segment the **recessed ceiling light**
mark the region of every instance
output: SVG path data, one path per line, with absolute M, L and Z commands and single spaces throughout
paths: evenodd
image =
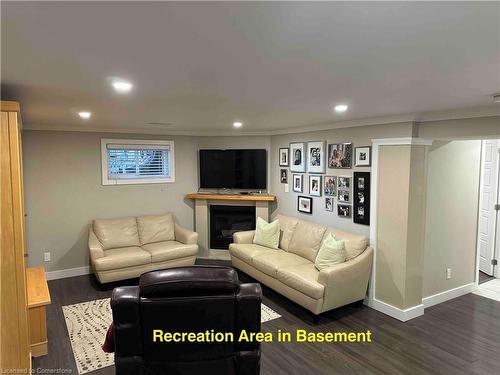
M 344 104 L 337 104 L 339 105 L 335 105 L 334 109 L 337 113 L 341 113 L 345 112 L 348 108 L 348 105 Z
M 133 87 L 132 83 L 122 80 L 117 80 L 112 82 L 112 85 L 116 92 L 121 93 L 126 93 L 130 92 Z
M 243 123 L 242 125 L 242 122 L 237 121 L 233 123 L 233 126 L 236 128 L 238 128 L 242 127 Z
M 92 113 L 88 111 L 82 111 L 77 114 L 83 119 L 89 119 L 91 117 Z

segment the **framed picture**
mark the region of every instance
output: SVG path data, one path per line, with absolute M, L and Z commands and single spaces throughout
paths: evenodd
M 309 178 L 309 195 L 313 196 L 317 196 L 320 197 L 321 195 L 321 176 L 314 175 L 310 175 Z
M 351 181 L 350 183 L 351 177 L 344 176 L 340 176 L 338 177 L 337 178 L 337 189 L 350 189 L 350 187 Z
M 326 197 L 325 200 L 325 210 L 330 212 L 333 211 L 334 203 L 334 198 L 332 197 Z
M 328 168 L 339 168 L 348 169 L 352 168 L 352 156 L 353 148 L 352 143 L 343 143 L 339 144 L 328 144 Z
M 337 191 L 337 180 L 336 176 L 325 176 L 324 179 L 323 187 L 323 191 L 325 196 L 335 196 Z
M 302 193 L 303 191 L 303 175 L 301 174 L 293 174 L 293 191 L 296 192 Z
M 355 150 L 355 166 L 360 167 L 366 167 L 371 166 L 371 147 L 369 146 L 365 146 L 363 147 L 356 147 Z
M 326 142 L 319 141 L 315 142 L 308 142 L 307 146 L 308 162 L 308 169 L 307 167 L 309 173 L 325 173 L 326 169 L 326 151 L 325 153 Z
M 280 169 L 280 182 L 283 184 L 287 184 L 288 182 L 288 170 L 286 169 Z
M 353 177 L 353 222 L 360 224 L 366 225 L 370 225 L 370 192 L 371 188 L 370 177 L 370 172 L 354 172 Z
M 351 201 L 350 196 L 350 190 L 340 190 L 339 188 L 337 196 L 339 204 L 340 203 L 347 203 Z
M 351 216 L 351 205 L 339 204 L 337 206 L 337 213 L 339 217 L 346 218 L 350 218 Z
M 298 211 L 303 213 L 312 214 L 312 198 L 303 196 L 298 196 Z
M 290 167 L 291 171 L 296 172 L 306 172 L 306 160 L 305 147 L 305 143 L 290 143 Z
M 289 148 L 279 148 L 279 166 L 282 167 L 288 167 L 289 165 Z

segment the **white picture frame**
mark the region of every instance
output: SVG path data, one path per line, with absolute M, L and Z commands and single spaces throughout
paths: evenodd
M 334 208 L 334 198 L 329 196 L 330 197 L 325 197 L 325 210 L 331 212 L 333 212 Z
M 323 181 L 323 194 L 326 196 L 336 196 L 337 192 L 337 177 L 335 176 L 324 176 Z
M 306 159 L 307 159 L 305 143 L 301 142 L 291 143 L 289 149 L 290 149 L 289 158 L 290 170 L 293 172 L 306 172 Z
M 322 176 L 318 175 L 310 175 L 309 178 L 309 195 L 312 196 L 321 197 L 322 183 Z
M 326 141 L 314 141 L 307 143 L 307 163 L 308 167 L 307 168 L 309 173 L 325 173 L 326 169 Z
M 358 167 L 370 167 L 371 165 L 371 147 L 369 146 L 364 146 L 362 147 L 356 147 L 355 150 L 355 166 Z
M 292 180 L 293 184 L 292 188 L 294 192 L 303 193 L 303 175 L 301 174 L 293 174 L 293 176 Z
M 279 166 L 282 167 L 288 167 L 289 165 L 289 148 L 279 148 Z

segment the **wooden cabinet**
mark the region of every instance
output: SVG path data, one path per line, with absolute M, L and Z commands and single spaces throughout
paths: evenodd
M 0 368 L 4 371 L 18 369 L 30 369 L 29 331 L 27 313 L 27 300 L 25 258 L 24 214 L 22 168 L 20 111 L 18 103 L 1 101 L 0 139 L 0 201 L 1 223 L 0 254 Z

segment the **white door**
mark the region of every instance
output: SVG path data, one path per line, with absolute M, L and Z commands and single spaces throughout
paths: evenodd
M 479 259 L 479 270 L 491 276 L 493 275 L 493 269 L 492 260 L 494 256 L 495 249 L 495 245 L 497 213 L 495 206 L 497 202 L 497 192 L 499 172 L 498 151 L 498 140 L 488 140 L 483 142 L 483 150 L 481 170 L 481 192 L 478 235 Z

